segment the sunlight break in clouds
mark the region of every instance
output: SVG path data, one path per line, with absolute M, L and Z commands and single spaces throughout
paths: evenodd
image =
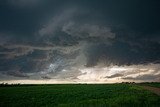
M 127 81 L 131 81 L 140 82 L 145 80 L 139 78 L 138 80 L 139 75 L 140 76 L 150 75 L 154 74 L 155 78 L 153 81 L 157 81 L 160 77 L 156 78 L 158 77 L 156 75 L 160 75 L 159 69 L 156 68 L 159 68 L 159 64 L 150 64 L 148 65 L 139 65 L 123 66 L 122 67 L 120 66 L 102 67 L 87 68 L 81 69 L 80 70 L 82 73 L 83 74 L 77 77 L 79 80 L 85 82 L 83 81 L 96 82 L 118 82 Z M 127 79 L 127 77 L 131 77 L 134 79 Z

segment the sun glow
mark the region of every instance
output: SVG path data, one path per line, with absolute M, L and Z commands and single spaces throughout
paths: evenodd
M 80 81 L 86 82 L 90 81 L 89 82 L 118 82 L 126 81 L 126 79 L 123 79 L 129 77 L 135 78 L 142 75 L 149 75 L 156 71 L 155 68 L 158 68 L 154 66 L 159 66 L 155 64 L 155 65 L 152 64 L 148 65 L 139 65 L 123 66 L 124 67 L 120 66 L 115 66 L 103 67 L 99 67 L 97 66 L 92 68 L 88 68 L 78 69 L 80 70 L 82 74 L 77 77 Z

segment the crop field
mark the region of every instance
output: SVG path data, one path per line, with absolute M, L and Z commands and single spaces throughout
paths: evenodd
M 152 83 L 140 83 L 140 85 L 149 86 L 160 88 L 160 83 L 158 82 L 154 82 Z
M 160 103 L 160 96 L 157 95 L 149 91 L 145 90 L 137 85 L 127 84 L 56 84 L 52 85 L 28 85 L 6 86 L 1 86 L 0 89 L 0 107 L 159 107 Z

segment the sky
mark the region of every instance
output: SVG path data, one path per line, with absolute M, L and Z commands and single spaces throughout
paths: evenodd
M 127 82 L 160 82 L 160 6 L 160 0 L 0 0 L 0 83 L 6 82 L 9 83 L 22 83 L 35 84 L 42 83 L 104 83 Z

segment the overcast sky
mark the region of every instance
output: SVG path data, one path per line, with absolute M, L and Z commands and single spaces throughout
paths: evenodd
M 142 82 L 151 81 L 160 81 L 160 5 L 160 0 L 0 0 L 0 82 L 41 83 L 58 83 L 75 82 L 104 83 L 128 81 Z

